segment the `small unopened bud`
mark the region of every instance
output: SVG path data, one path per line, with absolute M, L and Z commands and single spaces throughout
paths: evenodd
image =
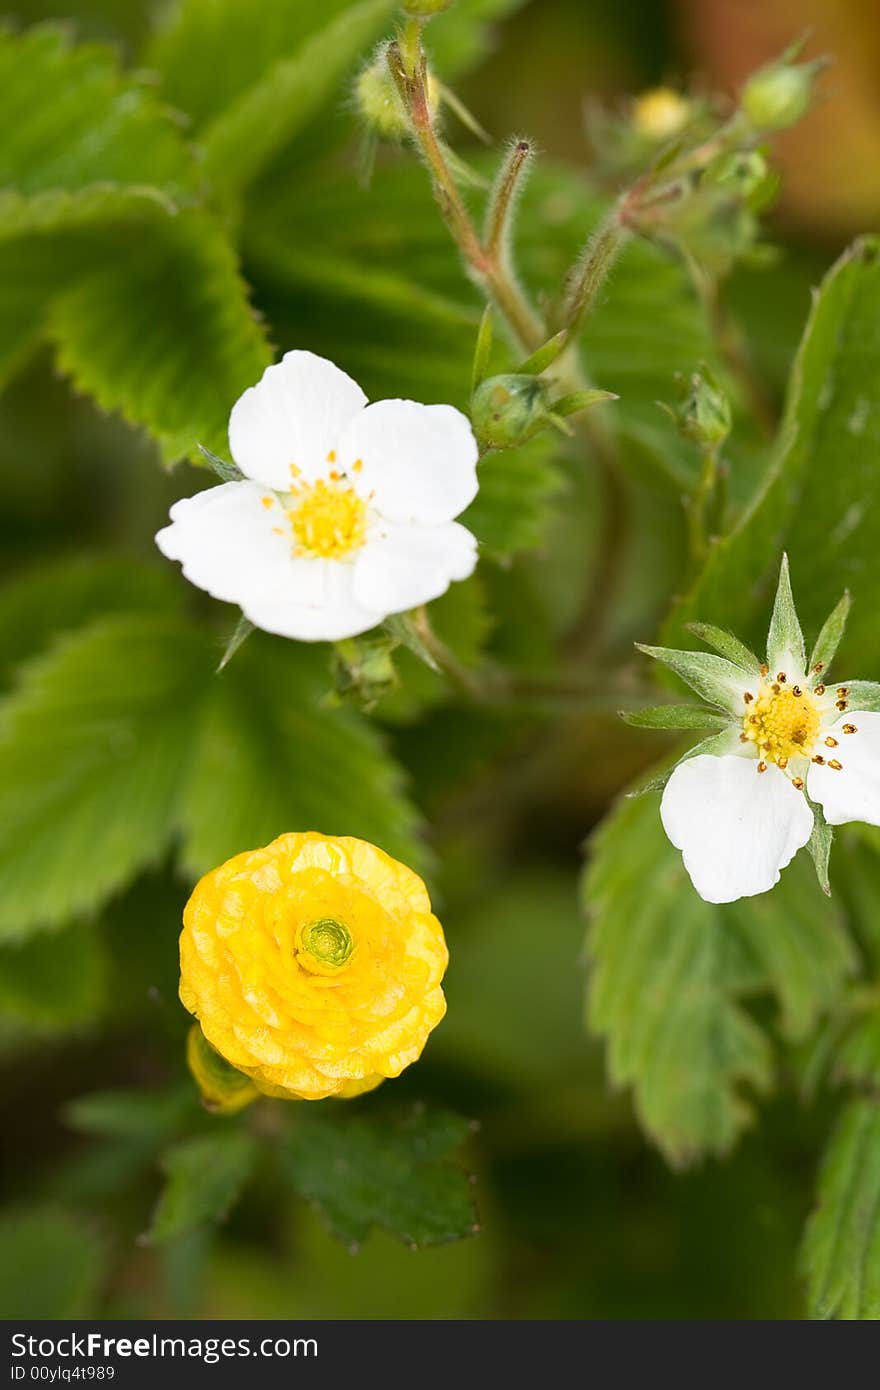
M 760 70 L 747 80 L 741 94 L 741 108 L 753 127 L 760 131 L 773 132 L 793 126 L 807 111 L 811 103 L 813 87 L 817 75 L 827 64 L 821 59 L 805 64 L 774 63 Z
M 693 105 L 688 98 L 668 87 L 659 87 L 648 90 L 636 98 L 632 107 L 632 125 L 639 135 L 658 143 L 669 139 L 680 132 L 689 121 L 693 113 Z
M 683 436 L 702 448 L 717 449 L 727 437 L 731 428 L 731 413 L 728 399 L 710 370 L 704 365 L 700 372 L 694 373 L 688 378 L 679 377 L 680 399 L 674 407 L 668 409 Z
M 478 439 L 489 448 L 507 448 L 522 443 L 533 435 L 547 419 L 546 392 L 543 383 L 533 375 L 508 374 L 488 378 L 479 385 L 472 399 L 472 423 Z
M 771 177 L 766 160 L 759 151 L 734 151 L 723 154 L 709 164 L 703 176 L 702 182 L 704 186 L 713 186 L 743 198 L 748 199 L 766 184 Z
M 238 1112 L 258 1097 L 259 1093 L 250 1078 L 226 1061 L 207 1040 L 198 1024 L 193 1024 L 187 1037 L 186 1054 L 188 1067 L 198 1086 L 204 1107 L 212 1113 L 221 1114 L 232 1114 Z
M 405 14 L 415 18 L 430 18 L 450 8 L 454 0 L 404 0 L 402 7 Z

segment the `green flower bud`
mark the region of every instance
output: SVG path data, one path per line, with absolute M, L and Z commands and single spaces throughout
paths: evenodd
M 795 124 L 808 110 L 811 102 L 813 85 L 817 74 L 825 65 L 824 60 L 817 60 L 810 63 L 798 64 L 776 63 L 762 69 L 748 79 L 741 93 L 741 109 L 755 129 L 768 132 L 782 130 Z
M 350 699 L 369 709 L 398 686 L 398 679 L 393 660 L 393 652 L 397 642 L 387 634 L 376 636 L 363 636 L 340 640 L 335 644 L 333 658 L 333 671 L 336 700 Z
M 429 18 L 441 13 L 452 6 L 453 0 L 405 0 L 402 7 L 405 14 L 411 17 L 420 18 Z
M 731 414 L 729 401 L 711 371 L 704 365 L 701 370 L 687 379 L 679 377 L 680 398 L 676 406 L 669 411 L 683 436 L 702 448 L 717 449 L 727 437 L 731 428 Z
M 187 1037 L 186 1054 L 188 1067 L 199 1088 L 205 1109 L 217 1114 L 233 1114 L 242 1109 L 258 1097 L 259 1093 L 250 1078 L 226 1061 L 207 1040 L 198 1024 L 193 1024 Z
M 703 185 L 710 185 L 747 199 L 765 184 L 770 176 L 766 158 L 758 151 L 733 151 L 721 155 L 710 163 L 704 173 L 702 181 Z
M 472 422 L 477 438 L 489 448 L 506 448 L 520 444 L 535 434 L 547 416 L 545 387 L 539 379 L 531 375 L 507 374 L 488 378 L 479 385 L 472 399 Z

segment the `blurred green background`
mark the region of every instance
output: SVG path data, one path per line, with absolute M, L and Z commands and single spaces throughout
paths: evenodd
M 482 1232 L 461 1244 L 414 1253 L 376 1233 L 353 1255 L 327 1235 L 317 1215 L 282 1194 L 271 1172 L 251 1189 L 218 1238 L 195 1236 L 159 1251 L 137 1245 L 159 1186 L 153 1157 L 106 1169 L 65 1120 L 65 1106 L 80 1094 L 123 1086 L 193 1104 L 182 1066 L 183 1017 L 176 1001 L 176 937 L 186 884 L 157 870 L 110 906 L 108 948 L 78 985 L 84 995 L 65 1028 L 7 1015 L 0 1024 L 6 1258 L 0 1284 L 6 1314 L 381 1318 L 782 1318 L 802 1315 L 794 1256 L 811 1196 L 816 1147 L 828 1117 L 781 1098 L 728 1162 L 675 1176 L 637 1130 L 628 1099 L 607 1093 L 601 1050 L 585 1038 L 579 960 L 583 930 L 575 889 L 583 840 L 613 794 L 655 750 L 606 722 L 566 714 L 557 742 L 541 755 L 528 721 L 474 716 L 440 705 L 416 722 L 388 718 L 389 729 L 431 828 L 438 907 L 450 941 L 449 1013 L 419 1065 L 394 1085 L 397 1096 L 439 1101 L 480 1121 L 469 1155 L 477 1175 Z M 660 82 L 689 80 L 726 91 L 808 25 L 811 52 L 831 51 L 836 59 L 820 108 L 780 143 L 786 185 L 771 230 L 787 252 L 774 274 L 773 321 L 768 321 L 763 277 L 739 271 L 731 292 L 772 395 L 778 399 L 809 302 L 809 289 L 852 234 L 876 223 L 880 201 L 880 12 L 873 0 L 533 0 L 513 9 L 457 87 L 492 136 L 526 132 L 550 155 L 589 165 L 582 106 L 588 93 L 612 101 Z M 164 474 L 147 439 L 75 395 L 43 354 L 23 366 L 0 400 L 0 470 L 4 578 L 37 561 L 104 549 L 154 561 L 151 538 L 173 500 L 204 480 L 186 466 Z M 69 17 L 81 36 L 109 38 L 135 55 L 154 20 L 154 6 L 122 0 L 67 5 L 35 0 L 15 6 L 18 21 Z M 449 398 L 414 327 L 381 356 L 369 321 L 350 322 L 350 367 L 371 391 L 393 382 L 396 362 L 422 358 L 423 398 Z M 284 346 L 322 347 L 323 300 L 282 289 L 255 245 L 250 278 Z M 645 554 L 628 582 L 627 637 L 652 631 L 677 583 Z M 531 597 L 529 559 L 507 576 L 494 649 L 515 654 Z M 356 137 L 326 186 L 330 208 L 338 178 L 357 179 Z M 296 208 L 294 157 L 288 206 Z M 579 503 L 586 527 L 591 500 Z

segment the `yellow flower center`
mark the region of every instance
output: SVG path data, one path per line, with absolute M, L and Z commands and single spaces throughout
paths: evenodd
M 346 924 L 335 918 L 325 917 L 304 925 L 298 933 L 298 944 L 297 959 L 304 968 L 314 973 L 331 973 L 345 964 L 354 950 L 354 942 Z
M 790 758 L 809 756 L 818 736 L 820 725 L 820 712 L 812 693 L 798 686 L 788 687 L 776 682 L 771 684 L 763 683 L 756 698 L 750 702 L 743 720 L 743 739 L 755 743 L 761 759 L 784 767 Z
M 691 105 L 687 98 L 670 88 L 660 87 L 644 92 L 634 103 L 632 116 L 633 124 L 638 132 L 650 139 L 662 140 L 678 132 L 690 117 Z
M 365 545 L 367 536 L 367 503 L 347 483 L 339 479 L 317 481 L 295 493 L 287 514 L 293 532 L 295 554 L 311 558 L 340 559 Z

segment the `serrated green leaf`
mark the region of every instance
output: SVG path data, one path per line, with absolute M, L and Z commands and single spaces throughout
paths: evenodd
M 244 1132 L 224 1132 L 182 1141 L 166 1150 L 162 1158 L 162 1166 L 167 1180 L 159 1199 L 148 1234 L 149 1243 L 161 1244 L 205 1226 L 220 1224 L 226 1219 L 252 1172 L 258 1155 L 258 1147 L 254 1137 Z
M 800 616 L 808 630 L 816 631 L 846 584 L 854 600 L 845 643 L 846 653 L 869 675 L 880 665 L 880 633 L 874 617 L 878 601 L 876 557 L 880 546 L 880 477 L 876 465 L 880 401 L 875 385 L 880 374 L 880 252 L 876 238 L 858 241 L 829 272 L 815 301 L 792 374 L 784 422 L 773 463 L 762 488 L 730 535 L 718 541 L 694 590 L 676 612 L 665 635 L 671 641 L 689 617 L 707 617 L 754 638 L 759 637 L 769 599 L 768 589 L 783 545 L 788 552 Z
M 771 1051 L 761 1030 L 736 1001 L 736 994 L 751 971 L 725 910 L 705 903 L 692 889 L 677 852 L 666 839 L 653 798 L 623 801 L 595 835 L 584 883 L 584 902 L 591 921 L 587 944 L 590 959 L 589 1018 L 591 1029 L 608 1038 L 608 1072 L 614 1086 L 632 1085 L 640 1123 L 674 1165 L 687 1164 L 707 1153 L 726 1153 L 753 1116 L 748 1092 L 763 1093 L 771 1087 Z
M 842 597 L 829 615 L 820 631 L 811 655 L 809 665 L 811 671 L 818 667 L 826 671 L 833 661 L 844 634 L 851 604 L 850 596 L 847 591 Z
M 226 192 L 240 193 L 256 179 L 265 167 L 339 91 L 341 83 L 358 58 L 368 54 L 373 43 L 382 36 L 396 9 L 396 0 L 364 0 L 347 8 L 304 42 L 294 53 L 281 59 L 200 131 L 206 170 L 216 187 Z
M 8 1208 L 0 1216 L 0 1314 L 4 1319 L 28 1322 L 33 1319 L 77 1319 L 95 1315 L 98 1291 L 105 1272 L 106 1259 L 102 1244 L 92 1226 L 59 1206 L 45 1204 Z
M 163 853 L 172 833 L 175 808 L 191 742 L 194 713 L 194 684 L 205 654 L 191 630 L 170 618 L 120 617 L 104 620 L 60 640 L 51 652 L 27 668 L 21 683 L 0 708 L 0 939 L 17 939 L 97 907 L 107 896 Z
M 709 624 L 698 622 L 687 623 L 687 630 L 707 644 L 711 646 L 725 658 L 759 680 L 761 676 L 761 664 L 756 656 L 733 634 Z
M 380 737 L 361 716 L 346 708 L 329 709 L 321 702 L 330 682 L 324 653 L 302 644 L 284 643 L 258 635 L 250 639 L 220 676 L 207 685 L 203 712 L 191 756 L 190 772 L 182 792 L 183 858 L 187 871 L 197 876 L 245 848 L 260 846 L 286 831 L 310 829 L 365 837 L 417 869 L 425 857 L 417 838 L 417 815 L 402 792 L 400 771 L 384 751 Z
M 271 358 L 265 335 L 251 309 L 234 253 L 219 226 L 204 213 L 192 212 L 156 222 L 152 235 L 137 257 L 119 255 L 103 260 L 52 303 L 48 326 L 63 371 L 106 410 L 117 410 L 132 423 L 145 425 L 158 442 L 167 462 L 186 456 L 196 458 L 199 443 L 221 453 L 226 446 L 228 413 L 241 392 L 258 380 Z
M 657 647 L 636 643 L 637 650 L 653 658 L 672 671 L 707 701 L 735 714 L 743 710 L 744 675 L 742 670 L 724 658 L 707 653 Z
M 788 559 L 787 555 L 783 555 L 767 640 L 767 658 L 772 671 L 786 670 L 793 664 L 798 673 L 804 673 L 806 666 L 805 646 L 792 592 Z
M 880 1102 L 870 1099 L 852 1100 L 843 1110 L 828 1142 L 818 1179 L 817 1206 L 807 1224 L 802 1252 L 802 1262 L 807 1281 L 810 1316 L 823 1320 L 875 1320 L 880 1318 L 880 1221 L 876 1218 L 880 1207 Z
M 94 929 L 76 925 L 51 937 L 0 946 L 0 1013 L 42 1030 L 57 1032 L 83 1025 L 95 1020 L 103 1004 L 107 976 L 106 959 L 101 940 Z
M 4 133 L 0 161 L 0 184 L 30 195 L 49 188 L 74 190 L 98 183 L 151 185 L 176 199 L 194 190 L 197 180 L 196 166 L 171 113 L 160 104 L 154 89 L 135 77 L 120 74 L 115 52 L 100 43 L 75 44 L 68 26 L 41 24 L 20 33 L 0 29 L 0 125 Z
M 520 448 L 489 454 L 482 459 L 478 470 L 480 489 L 475 500 L 459 519 L 491 554 L 503 558 L 541 545 L 545 537 L 553 503 L 563 489 L 562 475 L 553 460 L 553 445 L 543 438 Z
M 446 1112 L 415 1111 L 405 1122 L 393 1124 L 382 1118 L 372 1120 L 323 1108 L 299 1108 L 285 1154 L 285 1167 L 297 1193 L 317 1206 L 336 1237 L 350 1245 L 358 1245 L 376 1225 L 412 1246 L 430 1245 L 463 1238 L 475 1231 L 472 1191 L 465 1172 L 447 1159 L 468 1137 L 469 1123 Z
M 865 1011 L 857 1016 L 846 1030 L 836 1048 L 833 1063 L 833 1076 L 838 1082 L 843 1081 L 871 1091 L 876 1096 L 880 1096 L 880 1010 L 877 1000 L 866 1002 Z
M 635 727 L 653 729 L 687 729 L 714 728 L 720 730 L 728 727 L 730 722 L 727 716 L 704 706 L 693 706 L 676 704 L 649 707 L 635 711 L 621 711 L 620 714 L 625 723 Z
M 39 566 L 23 571 L 0 588 L 0 671 L 5 680 L 15 666 L 42 650 L 53 637 L 96 618 L 120 613 L 173 614 L 180 606 L 183 595 L 172 571 L 159 564 L 146 564 L 107 554 L 41 561 Z

